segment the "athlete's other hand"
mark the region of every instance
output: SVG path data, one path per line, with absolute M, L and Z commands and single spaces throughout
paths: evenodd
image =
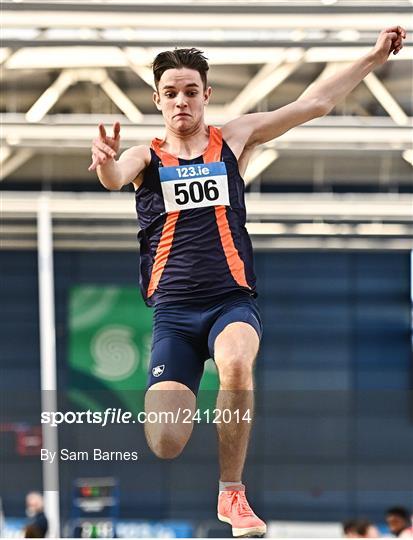
M 376 57 L 379 64 L 384 64 L 387 60 L 392 51 L 395 56 L 403 47 L 403 41 L 406 37 L 406 32 L 404 28 L 400 26 L 393 26 L 386 29 L 381 32 L 373 49 L 373 52 Z
M 116 121 L 113 125 L 113 136 L 109 137 L 106 133 L 105 128 L 103 124 L 99 124 L 99 136 L 92 140 L 92 162 L 88 169 L 90 171 L 96 170 L 97 167 L 105 164 L 116 157 L 120 144 L 120 123 Z

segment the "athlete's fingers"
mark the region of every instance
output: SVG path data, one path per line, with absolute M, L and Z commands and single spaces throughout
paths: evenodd
M 101 161 L 106 162 L 109 158 L 104 152 L 98 151 L 98 156 Z
M 92 162 L 90 166 L 88 167 L 88 171 L 92 171 L 95 170 L 98 164 L 98 160 L 94 153 L 93 155 L 92 153 Z
M 116 152 L 109 145 L 98 139 L 95 139 L 93 143 L 94 148 L 97 148 L 105 153 L 109 156 L 114 158 L 115 156 L 116 158 Z
M 393 41 L 396 40 L 397 43 L 402 43 L 403 41 L 406 37 L 406 33 L 405 29 L 399 26 L 395 26 L 395 27 L 388 28 L 385 32 L 386 34 L 390 36 Z M 393 35 L 396 34 L 396 36 Z
M 106 132 L 103 124 L 99 124 L 99 132 L 100 136 L 104 141 L 106 138 Z
M 385 29 L 385 32 L 395 32 L 401 34 L 405 39 L 406 35 L 406 30 L 402 27 L 398 25 L 394 25 L 396 26 L 389 27 Z
M 108 157 L 115 157 L 116 155 L 116 150 L 113 148 L 112 143 L 110 138 L 107 138 L 105 143 L 100 139 L 94 139 L 92 142 L 92 153 L 96 150 L 98 150 L 105 153 Z
M 396 39 L 398 36 L 399 35 L 395 32 L 389 32 L 386 34 L 386 38 L 387 37 L 391 38 L 392 41 Z
M 398 52 L 403 48 L 403 44 L 402 40 L 397 40 L 392 46 L 393 52 Z
M 406 29 L 405 31 L 404 27 L 398 26 L 397 28 L 397 32 L 400 34 L 403 39 L 407 38 L 406 37 Z
M 103 163 L 107 161 L 108 157 L 105 153 L 100 151 L 98 148 L 94 148 L 94 150 L 93 152 L 99 161 Z
M 397 39 L 398 35 L 395 32 L 384 34 L 384 38 L 381 44 L 381 46 L 388 50 L 388 54 L 389 54 L 394 51 L 397 47 L 396 42 L 397 44 Z
M 119 137 L 120 129 L 120 124 L 119 122 L 115 122 L 113 125 L 113 137 L 116 141 Z
M 92 156 L 92 163 L 89 169 L 90 170 L 94 170 L 99 166 L 100 166 L 104 165 L 107 161 L 107 156 L 101 152 L 95 151 Z

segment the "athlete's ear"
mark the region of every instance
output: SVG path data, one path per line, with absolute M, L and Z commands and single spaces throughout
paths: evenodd
M 204 92 L 204 105 L 208 105 L 212 91 L 212 88 L 209 86 Z
M 160 97 L 158 93 L 158 92 L 155 91 L 153 94 L 153 101 L 159 111 L 161 111 L 160 101 Z

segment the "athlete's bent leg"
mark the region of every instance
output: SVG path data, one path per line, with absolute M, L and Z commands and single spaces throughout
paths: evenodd
M 177 457 L 183 450 L 192 432 L 192 419 L 195 411 L 196 401 L 196 396 L 203 370 L 204 363 L 195 344 L 191 342 L 191 336 L 185 336 L 185 329 L 179 309 L 169 305 L 158 311 L 155 317 L 155 323 L 148 382 L 149 388 L 145 396 L 145 410 L 147 414 L 145 426 L 145 432 L 148 445 L 159 458 L 170 459 Z
M 217 409 L 222 410 L 229 409 L 231 413 L 231 421 L 227 423 L 217 423 L 219 447 L 219 456 L 221 476 L 220 481 L 226 482 L 240 481 L 245 461 L 251 427 L 248 417 L 252 422 L 254 404 L 253 389 L 253 366 L 259 347 L 259 339 L 256 331 L 250 324 L 243 322 L 234 322 L 227 325 L 215 340 L 214 355 L 219 374 L 220 386 L 217 402 Z
M 195 410 L 196 402 L 196 398 L 194 394 L 188 387 L 181 383 L 173 381 L 162 381 L 151 386 L 148 390 L 145 396 L 145 409 L 147 421 L 145 423 L 145 435 L 149 446 L 156 456 L 165 459 L 172 459 L 176 457 L 181 453 L 188 441 L 192 432 L 193 426 L 193 422 L 186 422 L 187 418 L 192 419 Z M 191 410 L 191 415 L 188 414 L 182 415 L 180 411 Z

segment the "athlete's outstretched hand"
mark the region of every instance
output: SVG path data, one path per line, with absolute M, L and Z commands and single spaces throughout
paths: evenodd
M 384 30 L 380 33 L 376 43 L 373 50 L 378 60 L 379 64 L 383 64 L 387 61 L 389 56 L 393 52 L 394 56 L 402 49 L 403 45 L 403 41 L 406 37 L 406 33 L 405 29 L 400 26 L 393 26 Z
M 88 169 L 90 171 L 95 170 L 99 165 L 103 165 L 116 157 L 120 144 L 120 123 L 116 121 L 113 125 L 113 137 L 108 137 L 103 124 L 99 124 L 99 136 L 92 140 L 92 162 Z

